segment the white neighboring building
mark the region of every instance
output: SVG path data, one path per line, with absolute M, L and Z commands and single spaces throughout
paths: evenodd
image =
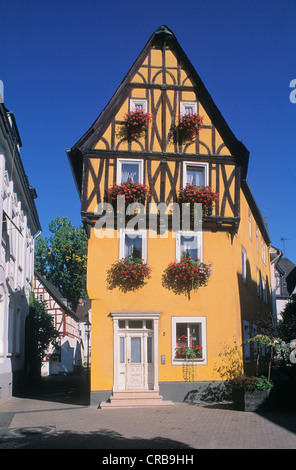
M 36 192 L 29 184 L 20 156 L 21 141 L 13 113 L 7 110 L 4 104 L 0 101 L 0 219 L 1 241 L 0 266 L 0 401 L 5 400 L 18 391 L 23 383 L 25 368 L 25 322 L 29 309 L 29 294 L 32 286 L 34 271 L 34 242 L 41 229 L 35 202 Z

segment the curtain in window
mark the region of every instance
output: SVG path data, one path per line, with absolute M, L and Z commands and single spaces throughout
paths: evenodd
M 187 166 L 187 180 L 186 182 L 190 184 L 194 184 L 198 186 L 204 186 L 205 184 L 204 171 L 204 169 L 196 167 L 191 166 Z
M 191 259 L 195 260 L 198 257 L 197 240 L 196 236 L 186 236 L 182 235 L 181 238 L 180 245 L 181 257 L 184 252 L 188 252 L 191 257 Z
M 121 182 L 125 182 L 130 181 L 135 182 L 139 182 L 139 166 L 138 164 L 128 163 L 123 163 L 121 169 Z

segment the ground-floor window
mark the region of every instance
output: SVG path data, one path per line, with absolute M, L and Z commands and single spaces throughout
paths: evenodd
M 206 363 L 206 317 L 172 317 L 172 364 L 178 366 L 189 359 L 198 363 Z

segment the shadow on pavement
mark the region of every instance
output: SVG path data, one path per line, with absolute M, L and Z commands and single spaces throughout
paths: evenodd
M 11 429 L 9 433 L 0 437 L 0 448 L 3 449 L 99 449 L 132 449 L 136 450 L 141 449 L 193 449 L 182 442 L 160 437 L 150 439 L 136 438 L 129 439 L 116 432 L 103 429 L 97 432 L 83 433 L 78 433 L 67 431 L 56 433 L 54 429 L 49 429 L 22 428 L 18 429 Z M 141 453 L 138 458 L 145 459 L 145 456 Z
M 23 389 L 23 390 L 13 395 L 17 397 L 62 403 L 86 406 L 90 405 L 90 392 L 89 385 L 84 374 L 55 375 L 41 377 L 39 384 L 26 384 Z

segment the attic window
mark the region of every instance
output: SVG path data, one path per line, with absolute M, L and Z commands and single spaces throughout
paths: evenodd
M 189 115 L 196 114 L 197 112 L 197 102 L 181 101 L 180 104 L 180 114 L 183 115 Z
M 139 111 L 143 111 L 143 113 L 147 113 L 147 100 L 143 99 L 130 99 L 130 111 L 132 112 Z

